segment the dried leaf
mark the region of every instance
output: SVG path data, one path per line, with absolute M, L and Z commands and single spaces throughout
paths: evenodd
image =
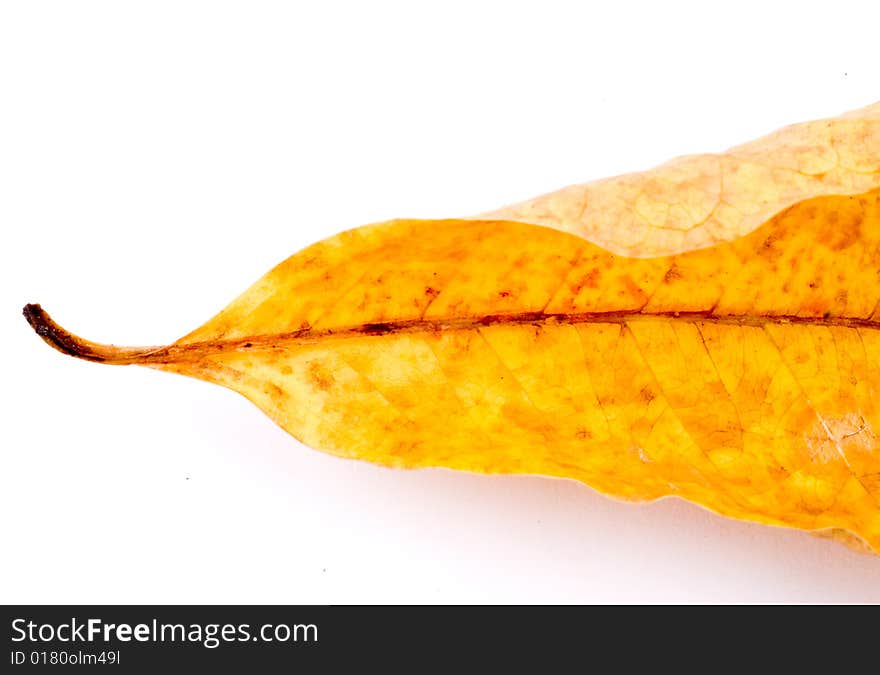
M 353 229 L 309 247 L 278 265 L 209 322 L 168 347 L 122 348 L 87 342 L 58 327 L 37 304 L 24 308 L 28 320 L 45 340 L 67 354 L 104 363 L 145 365 L 222 384 L 245 395 L 290 433 L 310 446 L 335 454 L 397 467 L 440 466 L 477 472 L 537 474 L 575 479 L 616 497 L 643 501 L 674 494 L 731 517 L 809 530 L 880 551 L 880 191 L 880 104 L 839 118 L 794 126 L 722 154 L 680 158 L 654 170 L 573 187 L 477 218 L 436 221 L 399 220 Z

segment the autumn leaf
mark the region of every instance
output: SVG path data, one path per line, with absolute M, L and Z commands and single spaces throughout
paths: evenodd
M 636 501 L 676 495 L 728 516 L 817 532 L 880 552 L 880 151 L 880 103 L 841 117 L 797 125 L 721 154 L 683 157 L 650 171 L 575 186 L 476 218 L 433 221 L 398 220 L 357 228 L 315 244 L 278 265 L 205 325 L 167 347 L 126 348 L 90 343 L 58 327 L 37 304 L 25 307 L 27 320 L 46 341 L 67 354 L 109 364 L 137 364 L 212 381 L 244 394 L 294 437 L 319 450 L 394 467 L 445 467 L 476 472 L 537 474 L 579 480 L 609 495 Z

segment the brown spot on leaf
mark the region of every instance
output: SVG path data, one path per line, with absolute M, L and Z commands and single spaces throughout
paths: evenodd
M 315 387 L 321 390 L 326 391 L 330 389 L 335 382 L 332 372 L 317 361 L 310 361 L 307 373 L 310 380 Z
M 678 267 L 674 263 L 666 272 L 663 278 L 664 283 L 668 284 L 682 277 L 682 273 Z
M 598 281 L 600 274 L 598 268 L 593 268 L 584 278 L 581 287 L 586 286 L 590 288 L 598 288 Z
M 288 393 L 278 385 L 273 382 L 267 382 L 264 387 L 264 392 L 271 397 L 277 399 L 282 399 L 286 397 Z
M 846 249 L 859 241 L 861 237 L 862 224 L 864 217 L 864 205 L 859 201 L 848 201 L 840 201 L 840 209 L 828 212 L 825 216 L 817 238 L 818 242 L 835 251 Z
M 776 244 L 779 237 L 778 233 L 774 232 L 769 235 L 761 244 L 757 252 L 759 256 L 771 262 L 776 262 L 783 252 L 777 248 Z
M 656 395 L 649 386 L 645 386 L 640 390 L 639 395 L 640 400 L 644 401 L 645 403 L 649 403 L 655 399 Z

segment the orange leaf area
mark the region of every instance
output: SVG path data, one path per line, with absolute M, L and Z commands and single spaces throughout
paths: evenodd
M 796 199 L 747 233 L 730 233 L 706 247 L 641 258 L 623 255 L 571 233 L 572 228 L 496 219 L 397 220 L 348 231 L 309 247 L 278 265 L 212 320 L 172 345 L 150 348 L 118 348 L 85 341 L 58 327 L 36 304 L 24 308 L 29 321 L 50 345 L 75 356 L 115 364 L 139 364 L 219 383 L 244 395 L 304 444 L 338 455 L 395 467 L 442 467 L 484 473 L 524 473 L 575 479 L 618 498 L 646 501 L 673 494 L 730 517 L 814 531 L 880 551 L 880 218 L 880 187 L 857 194 L 822 194 Z

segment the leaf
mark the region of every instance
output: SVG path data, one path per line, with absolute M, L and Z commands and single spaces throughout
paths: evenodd
M 24 315 L 45 340 L 65 353 L 103 363 L 144 365 L 222 384 L 246 396 L 286 430 L 308 445 L 337 455 L 405 468 L 436 466 L 486 473 L 525 473 L 576 479 L 619 499 L 648 500 L 675 494 L 727 516 L 808 530 L 880 550 L 880 172 L 880 104 L 835 119 L 794 126 L 725 153 L 681 158 L 654 170 L 569 188 L 476 219 L 398 220 L 353 229 L 311 246 L 282 262 L 210 321 L 170 346 L 123 349 L 82 340 L 56 325 L 38 305 L 27 305 Z

